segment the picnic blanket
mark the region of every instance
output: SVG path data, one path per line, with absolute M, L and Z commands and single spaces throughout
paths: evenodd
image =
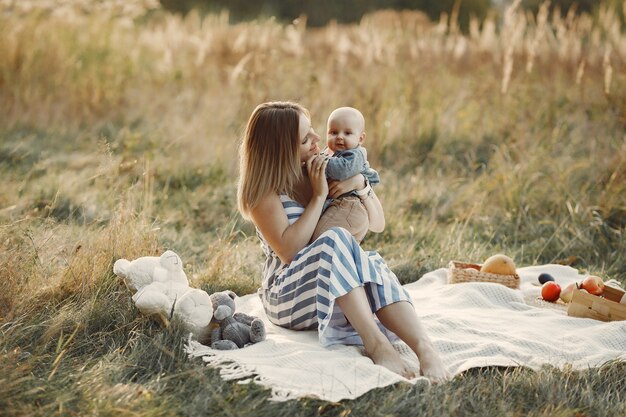
M 496 283 L 474 283 L 448 284 L 446 268 L 429 272 L 416 282 L 406 285 L 421 319 L 448 370 L 455 375 L 473 367 L 494 366 L 523 366 L 535 369 L 547 364 L 557 367 L 571 366 L 574 370 L 595 367 L 614 359 L 626 360 L 626 321 L 604 322 L 591 319 L 567 317 L 565 305 L 541 301 L 537 277 L 542 272 L 549 272 L 563 286 L 570 282 L 584 279 L 575 269 L 560 264 L 518 268 L 522 287 L 517 291 Z M 210 366 L 219 367 L 221 376 L 226 380 L 238 380 L 242 383 L 255 382 L 272 390 L 271 399 L 280 401 L 308 396 L 333 401 L 356 398 L 369 390 L 403 381 L 411 383 L 426 383 L 423 377 L 408 380 L 375 364 L 363 354 L 363 347 L 342 345 L 324 348 L 318 343 L 317 331 L 292 331 L 277 327 L 268 321 L 258 296 L 254 294 L 236 299 L 237 310 L 264 318 L 267 330 L 267 340 L 238 350 L 226 351 L 213 350 L 190 339 L 186 347 L 189 358 L 200 357 Z M 404 359 L 418 369 L 417 357 L 402 342 L 394 346 Z

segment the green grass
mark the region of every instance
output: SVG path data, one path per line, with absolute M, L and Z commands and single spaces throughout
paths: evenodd
M 332 403 L 310 399 L 279 403 L 269 402 L 269 392 L 257 385 L 222 381 L 218 372 L 184 355 L 181 330 L 176 324 L 165 330 L 136 312 L 126 289 L 111 272 L 115 259 L 158 254 L 170 247 L 180 253 L 192 284 L 209 292 L 231 289 L 241 295 L 252 293 L 259 287 L 262 255 L 252 226 L 236 212 L 237 146 L 245 121 L 256 104 L 267 99 L 296 99 L 311 109 L 314 127 L 322 133 L 326 116 L 335 107 L 352 104 L 365 113 L 369 162 L 381 173 L 382 183 L 377 190 L 386 211 L 387 227 L 382 234 L 368 234 L 363 246 L 378 249 L 404 284 L 453 260 L 480 261 L 497 252 L 508 253 L 521 266 L 559 262 L 626 283 L 626 114 L 624 35 L 609 13 L 593 21 L 585 15 L 572 22 L 548 20 L 549 35 L 537 44 L 532 72 L 525 71 L 536 26 L 528 20 L 526 32 L 513 47 L 513 70 L 506 94 L 501 94 L 505 43 L 485 25 L 478 35 L 464 38 L 465 52 L 458 36 L 431 25 L 412 29 L 386 14 L 359 25 L 311 30 L 268 21 L 229 25 L 225 17 L 209 16 L 203 24 L 193 13 L 184 20 L 158 10 L 130 12 L 106 4 L 95 12 L 53 13 L 39 7 L 0 15 L 0 124 L 0 278 L 0 415 L 66 415 L 383 416 L 391 415 L 492 416 L 620 416 L 626 414 L 625 362 L 612 362 L 590 370 L 501 368 L 472 369 L 441 385 L 433 387 L 398 385 L 370 392 L 355 400 Z

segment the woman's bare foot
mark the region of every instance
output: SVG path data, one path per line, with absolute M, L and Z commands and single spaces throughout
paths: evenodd
M 451 378 L 450 373 L 445 368 L 437 352 L 432 348 L 422 350 L 418 356 L 420 363 L 420 373 L 431 381 L 431 382 L 436 384 L 447 380 Z
M 369 352 L 366 348 L 366 355 L 371 358 L 374 363 L 383 366 L 391 371 L 400 375 L 410 380 L 416 376 L 414 372 L 408 367 L 406 365 L 399 355 L 395 350 L 391 344 L 387 341 L 386 343 L 380 343 L 375 346 Z

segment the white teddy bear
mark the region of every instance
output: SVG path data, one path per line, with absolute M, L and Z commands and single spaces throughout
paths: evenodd
M 207 340 L 210 336 L 210 323 L 213 316 L 212 303 L 209 296 L 205 291 L 190 287 L 179 256 L 171 250 L 167 250 L 159 257 L 143 257 L 130 261 L 121 258 L 114 263 L 113 272 L 118 276 L 122 277 L 128 288 L 136 292 L 132 297 L 137 308 L 144 314 L 156 317 L 164 326 L 168 326 L 170 318 L 176 318 L 182 321 L 186 327 L 198 341 Z

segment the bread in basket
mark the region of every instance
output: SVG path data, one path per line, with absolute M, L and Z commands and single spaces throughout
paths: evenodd
M 454 284 L 454 283 L 475 282 L 491 282 L 501 284 L 513 289 L 518 289 L 520 285 L 520 278 L 518 274 L 510 275 L 504 275 L 485 272 L 480 272 L 481 266 L 480 264 L 467 263 L 456 261 L 451 261 L 448 268 L 448 282 Z

